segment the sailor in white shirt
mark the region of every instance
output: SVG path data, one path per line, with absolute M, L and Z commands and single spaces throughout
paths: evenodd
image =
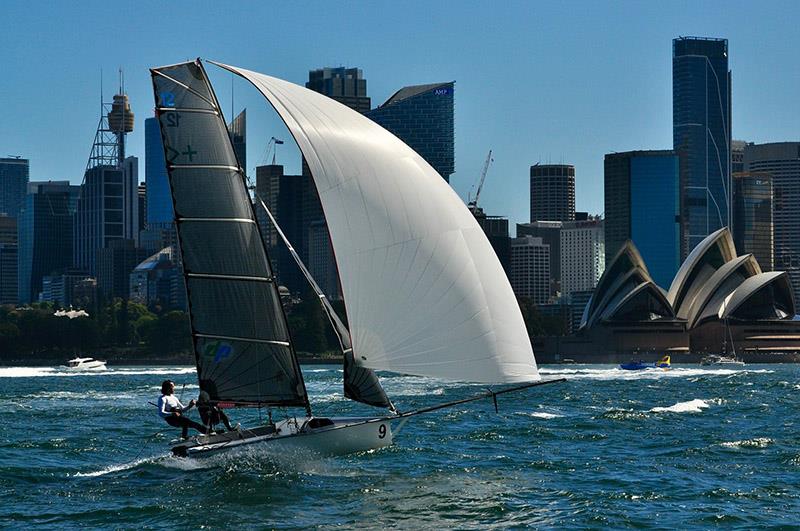
M 195 403 L 194 399 L 191 400 L 188 406 L 184 406 L 174 395 L 175 383 L 169 380 L 165 380 L 162 384 L 161 389 L 162 394 L 157 403 L 159 416 L 163 418 L 170 426 L 182 428 L 182 438 L 186 438 L 190 427 L 201 433 L 207 433 L 206 427 L 187 418 L 184 413 L 194 407 Z

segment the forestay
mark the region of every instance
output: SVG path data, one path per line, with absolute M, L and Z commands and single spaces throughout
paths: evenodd
M 285 317 L 241 169 L 236 159 L 218 103 L 201 64 L 197 61 L 152 69 L 157 116 L 159 120 L 189 301 L 189 311 L 200 386 L 213 400 L 244 405 L 252 404 L 308 406 L 307 394 L 291 342 Z
M 319 298 L 328 319 L 338 339 L 343 357 L 343 376 L 344 395 L 348 398 L 373 406 L 380 407 L 394 408 L 374 372 L 370 369 L 359 366 L 355 363 L 349 331 L 335 311 L 327 297 L 317 283 L 280 227 L 269 209 L 259 195 L 255 194 L 256 203 L 261 206 L 298 267 L 301 271 L 315 293 Z
M 362 115 L 325 96 L 290 83 L 241 68 L 219 65 L 249 80 L 276 109 L 297 142 L 311 169 L 328 225 L 341 280 L 355 356 L 363 367 L 477 382 L 520 382 L 539 379 L 530 341 L 510 284 L 484 233 L 458 196 L 428 163 L 396 137 Z

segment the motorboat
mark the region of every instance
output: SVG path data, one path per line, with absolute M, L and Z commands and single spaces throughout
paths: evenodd
M 107 370 L 106 361 L 97 360 L 90 357 L 80 358 L 82 357 L 77 357 L 68 361 L 66 366 L 64 366 L 66 370 L 73 371 L 90 371 Z
M 700 364 L 702 366 L 709 366 L 727 368 L 739 368 L 745 365 L 743 361 L 734 357 L 712 354 L 702 358 Z
M 626 363 L 620 364 L 620 368 L 624 370 L 641 370 L 654 368 L 669 369 L 671 366 L 671 361 L 670 356 L 665 356 L 655 363 L 647 363 L 642 360 L 632 360 Z

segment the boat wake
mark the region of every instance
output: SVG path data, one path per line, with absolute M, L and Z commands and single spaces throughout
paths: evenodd
M 675 378 L 687 378 L 705 376 L 727 376 L 745 373 L 770 373 L 774 371 L 766 369 L 715 369 L 674 367 L 668 370 L 653 368 L 634 371 L 624 370 L 617 367 L 611 368 L 579 368 L 559 369 L 544 367 L 540 367 L 539 371 L 542 375 L 563 377 L 569 379 L 619 380 L 629 380 Z
M 89 472 L 78 472 L 73 475 L 75 477 L 96 477 L 105 476 L 105 475 L 132 469 L 147 463 L 153 463 L 168 457 L 169 456 L 158 456 L 138 459 L 124 464 L 110 465 L 102 469 Z
M 695 399 L 687 402 L 679 402 L 671 406 L 665 407 L 655 407 L 649 410 L 651 412 L 661 412 L 684 413 L 700 413 L 704 409 L 710 408 L 710 405 L 707 401 L 699 399 Z
M 191 367 L 125 368 L 109 368 L 105 370 L 69 371 L 64 369 L 49 367 L 5 367 L 0 369 L 0 378 L 58 377 L 93 376 L 120 376 L 143 375 L 166 375 L 187 374 L 195 372 L 195 368 Z

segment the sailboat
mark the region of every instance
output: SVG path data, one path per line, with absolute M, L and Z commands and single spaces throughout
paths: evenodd
M 329 230 L 350 326 L 346 328 L 317 286 L 321 302 L 339 337 L 344 359 L 344 393 L 347 398 L 386 410 L 377 416 L 351 418 L 316 417 L 313 412 L 242 169 L 230 142 L 221 109 L 202 62 L 198 60 L 150 69 L 182 257 L 199 385 L 217 407 L 266 407 L 270 416 L 267 425 L 220 434 L 198 436 L 173 447 L 174 455 L 198 456 L 259 444 L 306 449 L 328 456 L 386 447 L 409 417 L 488 397 L 517 390 L 562 380 L 541 381 L 522 316 L 505 273 L 483 232 L 462 201 L 428 163 L 396 137 L 362 115 L 325 96 L 277 78 L 219 63 L 213 63 L 250 81 L 274 107 L 294 137 L 310 167 Z M 518 385 L 435 406 L 400 413 L 392 404 L 374 373 L 378 370 L 472 382 Z M 272 408 L 303 408 L 305 413 L 272 422 Z

